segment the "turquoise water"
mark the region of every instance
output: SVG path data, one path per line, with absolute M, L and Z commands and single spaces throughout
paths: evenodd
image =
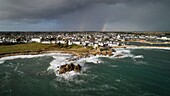
M 28 59 L 18 59 L 5 61 L 4 63 L 0 64 L 0 96 L 67 96 L 65 95 L 74 96 L 92 96 L 96 95 L 101 96 L 156 96 L 170 96 L 170 60 L 169 62 L 170 56 L 170 50 L 164 50 L 148 49 L 146 50 L 140 49 L 132 50 L 131 53 L 135 55 L 143 55 L 144 58 L 129 58 L 131 57 L 123 58 L 103 58 L 105 57 L 99 58 L 104 62 L 100 64 L 86 63 L 85 66 L 88 69 L 81 74 L 77 76 L 72 79 L 68 80 L 57 77 L 53 74 L 50 74 L 47 70 L 49 63 L 54 59 L 48 56 L 32 58 Z

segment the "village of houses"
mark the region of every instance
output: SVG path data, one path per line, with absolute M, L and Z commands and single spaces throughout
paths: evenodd
M 94 48 L 98 47 L 99 46 L 104 47 L 109 46 L 107 47 L 120 46 L 125 44 L 124 42 L 136 41 L 147 42 L 163 42 L 168 43 L 170 42 L 170 38 L 165 36 L 161 36 L 141 34 L 126 33 L 104 32 L 5 32 L 1 32 L 0 35 L 0 42 L 1 44 L 16 43 L 31 43 L 33 42 L 47 44 L 56 44 L 58 43 L 72 45 L 74 44 L 84 46 L 91 46 Z

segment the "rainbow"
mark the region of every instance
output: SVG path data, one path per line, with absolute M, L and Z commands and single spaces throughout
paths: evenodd
M 101 31 L 103 31 L 103 32 L 107 30 L 107 28 L 108 22 L 110 18 L 108 16 L 105 20 L 105 21 L 102 27 Z

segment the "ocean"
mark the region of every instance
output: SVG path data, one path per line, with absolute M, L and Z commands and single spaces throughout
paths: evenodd
M 158 49 L 117 49 L 115 54 L 123 54 L 123 56 L 118 58 L 114 57 L 102 56 L 98 56 L 86 58 L 81 59 L 73 63 L 82 65 L 82 72 L 80 73 L 70 72 L 63 75 L 59 75 L 56 70 L 59 66 L 63 64 L 68 62 L 67 59 L 72 57 L 72 55 L 68 54 L 53 53 L 36 55 L 27 55 L 6 57 L 0 59 L 0 96 L 68 96 L 66 95 L 73 96 L 170 96 L 170 50 Z

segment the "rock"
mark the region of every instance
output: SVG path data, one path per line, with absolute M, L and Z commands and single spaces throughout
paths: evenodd
M 63 74 L 67 72 L 66 66 L 69 64 L 65 64 L 67 65 L 62 65 L 59 70 L 59 74 Z
M 74 69 L 75 72 L 80 72 L 81 70 L 81 66 L 79 64 L 75 66 Z
M 114 57 L 122 57 L 124 55 L 121 54 L 119 54 Z
M 111 51 L 109 51 L 108 54 L 108 56 L 112 56 L 113 55 Z
M 72 62 L 71 64 L 67 64 L 63 65 L 59 68 L 59 74 L 66 74 L 64 73 L 72 71 L 79 72 L 81 71 L 81 67 L 78 63 L 78 65 L 74 65 Z
M 68 65 L 68 71 L 70 71 L 74 70 L 75 65 L 72 63 Z
M 112 52 L 116 52 L 116 50 L 114 49 L 112 49 Z

